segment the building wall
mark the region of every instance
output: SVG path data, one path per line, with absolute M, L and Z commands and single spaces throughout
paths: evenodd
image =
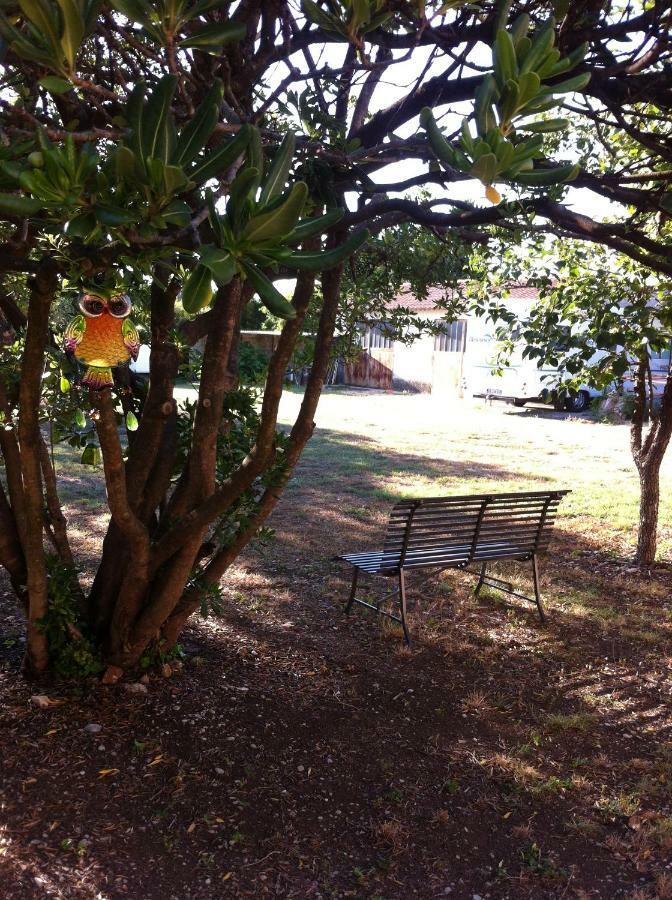
M 356 361 L 345 365 L 343 371 L 343 383 L 354 386 L 369 387 L 387 390 L 392 389 L 393 377 L 393 362 L 395 352 L 394 348 L 370 348 L 360 354 Z
M 448 396 L 461 396 L 465 341 L 468 322 L 463 321 L 458 330 L 442 342 L 433 335 L 423 335 L 410 344 L 396 341 L 385 347 L 371 346 L 376 340 L 371 341 L 371 334 L 363 334 L 363 342 L 367 349 L 363 350 L 356 362 L 343 367 L 343 383 L 352 385 L 375 388 L 417 391 Z M 427 318 L 442 318 L 436 314 Z
M 423 335 L 411 344 L 407 345 L 396 341 L 394 345 L 393 376 L 392 384 L 395 388 L 401 390 L 416 390 L 424 392 L 430 392 L 432 388 L 433 376 L 433 336 Z

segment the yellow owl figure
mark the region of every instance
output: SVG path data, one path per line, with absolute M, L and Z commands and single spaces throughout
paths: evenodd
M 126 294 L 106 298 L 86 292 L 80 299 L 79 304 L 82 314 L 74 318 L 66 328 L 64 336 L 64 348 L 66 353 L 73 356 L 88 367 L 81 383 L 97 391 L 113 386 L 111 367 L 137 359 L 140 344 L 137 330 L 128 318 L 131 310 L 131 300 Z

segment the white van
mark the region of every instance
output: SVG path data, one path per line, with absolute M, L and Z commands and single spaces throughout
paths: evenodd
M 135 361 L 131 361 L 130 366 L 131 371 L 138 375 L 148 375 L 150 371 L 150 346 L 146 344 L 141 344 L 139 350 L 137 359 Z
M 521 407 L 530 402 L 542 402 L 553 403 L 559 408 L 574 412 L 582 412 L 590 406 L 592 398 L 601 396 L 601 392 L 587 385 L 581 385 L 577 391 L 563 398 L 558 398 L 554 390 L 561 379 L 561 370 L 552 366 L 537 367 L 535 360 L 525 359 L 522 354 L 525 345 L 521 342 L 512 353 L 507 366 L 502 369 L 501 374 L 492 371 L 496 364 L 498 344 L 494 324 L 483 318 L 470 318 L 467 334 L 463 372 L 463 383 L 464 395 L 505 401 Z M 598 352 L 593 359 L 598 360 L 603 353 Z

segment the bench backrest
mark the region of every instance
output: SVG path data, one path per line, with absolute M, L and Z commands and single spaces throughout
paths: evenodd
M 389 559 L 399 559 L 398 565 L 407 567 L 437 565 L 502 558 L 517 558 L 547 549 L 558 504 L 568 490 L 541 491 L 402 500 L 393 507 L 388 524 L 383 555 Z

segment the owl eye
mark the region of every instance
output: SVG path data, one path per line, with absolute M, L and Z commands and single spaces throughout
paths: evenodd
M 80 300 L 79 306 L 83 313 L 89 317 L 97 317 L 103 314 L 105 306 L 102 300 L 94 296 L 86 295 Z
M 121 295 L 111 298 L 108 302 L 108 310 L 113 317 L 118 318 L 124 318 L 130 313 L 131 305 L 130 298 L 125 295 Z

